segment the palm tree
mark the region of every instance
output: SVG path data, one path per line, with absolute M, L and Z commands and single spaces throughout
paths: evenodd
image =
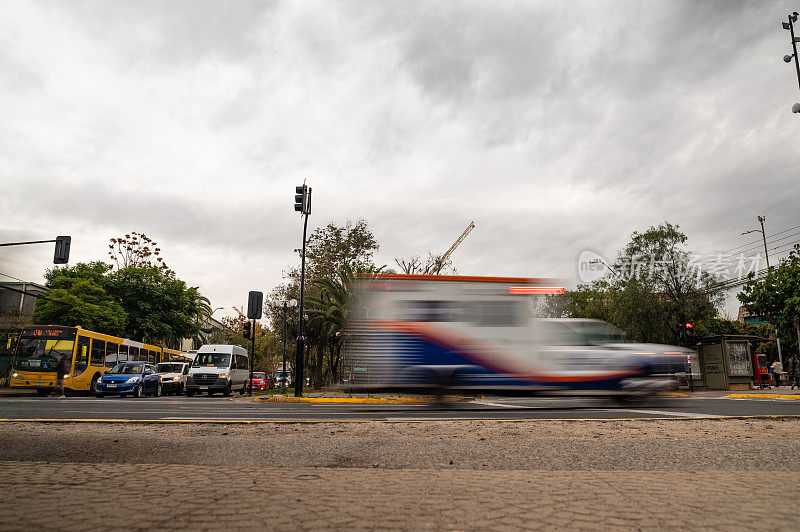
M 330 355 L 328 369 L 335 381 L 338 375 L 341 346 L 342 333 L 345 329 L 354 286 L 356 279 L 362 276 L 376 276 L 384 270 L 385 266 L 377 267 L 373 266 L 356 271 L 349 265 L 345 264 L 342 268 L 337 271 L 333 279 L 316 279 L 311 282 L 319 288 L 319 295 L 309 297 L 309 308 L 310 322 L 321 327 L 325 332 Z

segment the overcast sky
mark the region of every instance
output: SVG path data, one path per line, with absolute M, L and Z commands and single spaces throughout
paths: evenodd
M 6 242 L 72 236 L 71 263 L 106 258 L 108 239 L 136 229 L 158 241 L 167 264 L 219 306 L 246 305 L 247 290 L 269 290 L 279 284 L 301 241 L 302 222 L 293 209 L 294 186 L 306 180 L 314 188 L 310 229 L 365 217 L 381 246 L 375 260 L 393 267 L 395 258 L 446 250 L 471 220 L 477 226 L 452 256 L 461 274 L 559 277 L 574 287 L 580 251 L 591 249 L 612 258 L 633 232 L 669 220 L 687 232 L 690 248 L 703 254 L 725 251 L 756 239 L 739 233 L 758 226 L 756 215 L 766 215 L 767 235 L 800 225 L 800 116 L 790 111 L 800 97 L 794 68 L 780 59 L 790 51 L 789 33 L 779 25 L 799 2 L 610 1 L 606 2 L 284 1 L 27 2 L 6 0 L 0 6 L 0 240 Z M 51 245 L 0 248 L 0 272 L 37 282 L 53 258 Z

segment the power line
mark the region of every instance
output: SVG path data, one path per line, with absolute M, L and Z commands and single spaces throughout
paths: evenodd
M 13 279 L 20 282 L 27 283 L 25 282 L 28 282 L 23 280 L 7 274 L 0 272 L 0 275 Z
M 728 253 L 735 250 L 758 243 L 762 243 L 763 242 L 760 240 L 755 241 L 738 246 L 726 251 L 722 252 L 722 254 Z M 766 238 L 769 239 L 773 237 L 787 232 L 796 229 L 800 229 L 800 225 L 794 227 L 772 234 L 767 236 Z

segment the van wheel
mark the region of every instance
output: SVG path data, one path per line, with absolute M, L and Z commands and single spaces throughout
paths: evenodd
M 185 394 L 187 397 L 192 397 L 194 395 L 194 391 L 187 390 L 186 389 Z
M 223 395 L 227 397 L 231 395 L 231 385 L 229 382 L 226 388 L 223 392 Z

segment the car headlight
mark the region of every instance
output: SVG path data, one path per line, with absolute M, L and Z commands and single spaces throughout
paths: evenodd
M 126 384 L 129 384 L 136 383 L 138 380 L 140 378 L 135 376 L 130 378 L 126 381 Z

